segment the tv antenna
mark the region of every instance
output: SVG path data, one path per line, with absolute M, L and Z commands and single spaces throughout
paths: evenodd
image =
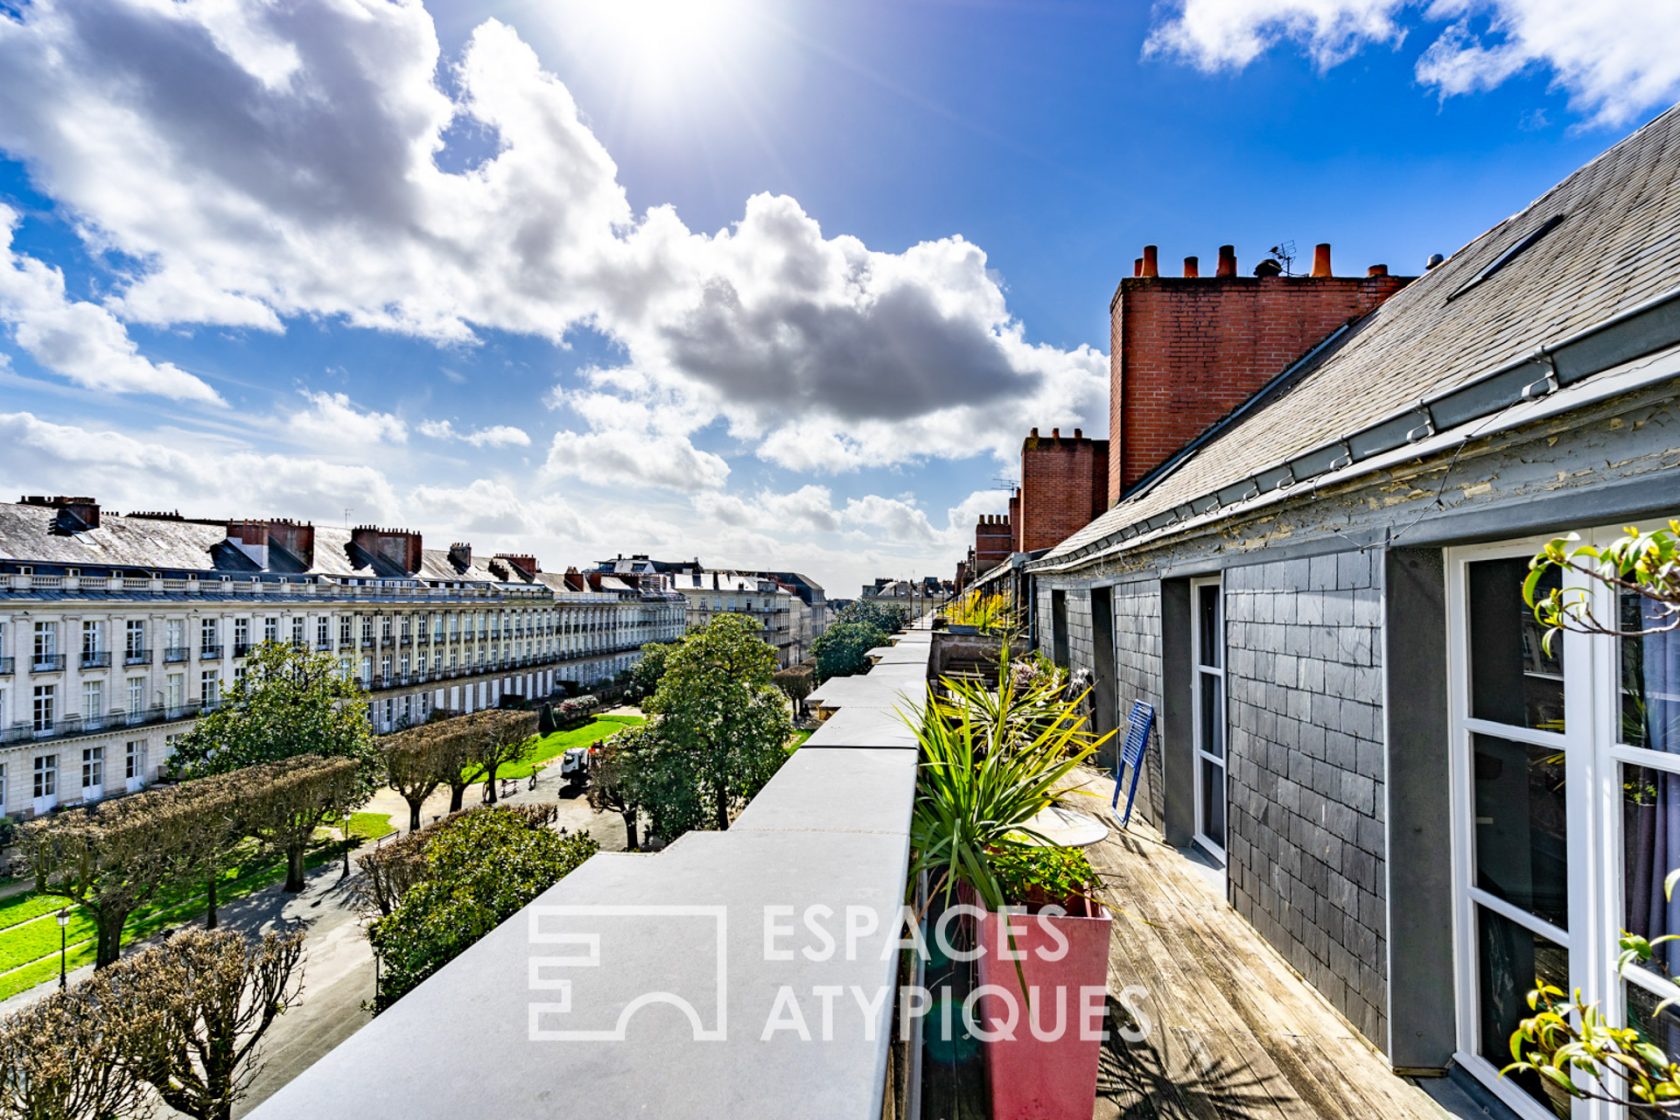
M 1291 240 L 1287 240 L 1270 247 L 1268 251 L 1272 257 L 1278 260 L 1282 266 L 1283 275 L 1288 276 L 1293 274 L 1291 266 L 1296 254 L 1296 244 Z

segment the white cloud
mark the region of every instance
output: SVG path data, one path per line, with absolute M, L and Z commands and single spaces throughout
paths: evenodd
M 1544 69 L 1569 96 L 1573 107 L 1595 124 L 1615 127 L 1680 95 L 1680 56 L 1672 47 L 1680 38 L 1680 5 L 1660 0 L 1407 0 L 1178 0 L 1152 30 L 1144 53 L 1179 57 L 1205 70 L 1240 69 L 1273 46 L 1292 42 L 1324 69 L 1370 45 L 1398 45 L 1408 34 L 1401 17 L 1410 13 L 1433 25 L 1425 33 L 1435 36 L 1416 63 L 1417 80 L 1445 97 L 1493 88 L 1530 67 Z
M 340 453 L 354 454 L 357 450 L 381 443 L 405 443 L 408 436 L 404 421 L 392 414 L 359 407 L 343 392 L 330 393 L 305 390 L 303 394 L 310 406 L 292 413 L 285 422 L 289 432 L 298 440 Z
M 13 249 L 12 240 L 19 219 L 15 211 L 0 203 L 0 323 L 8 326 L 17 344 L 43 366 L 86 388 L 116 393 L 148 393 L 179 400 L 223 404 L 220 397 L 207 383 L 169 363 L 155 363 L 142 356 L 121 322 L 100 305 L 68 298 L 62 272 Z
M 494 425 L 476 429 L 456 430 L 449 420 L 433 421 L 421 421 L 417 426 L 420 433 L 434 439 L 460 441 L 476 447 L 525 447 L 531 444 L 530 436 L 521 428 L 508 425 Z
M 562 535 L 573 538 L 584 532 L 584 523 L 570 507 L 557 499 L 522 495 L 505 482 L 480 478 L 463 487 L 417 486 L 409 493 L 407 505 L 412 509 L 411 522 L 424 530 L 428 528 L 452 540 L 469 533 L 479 545 L 510 550 L 526 548 L 533 539 Z
M 625 487 L 646 486 L 688 492 L 723 486 L 731 469 L 721 456 L 695 448 L 684 435 L 631 429 L 586 432 L 562 431 L 554 435 L 545 464 L 545 473 L 553 479 L 582 481 L 596 485 Z
M 142 262 L 110 301 L 117 314 L 150 324 L 207 323 L 277 330 L 292 316 L 322 317 L 449 342 L 469 342 L 484 328 L 562 340 L 579 324 L 604 332 L 626 355 L 621 369 L 598 372 L 598 393 L 685 417 L 648 438 L 649 449 L 680 448 L 674 436 L 717 421 L 764 457 L 814 471 L 1012 450 L 1022 418 L 1100 426 L 1106 373 L 1103 354 L 1029 343 L 980 247 L 953 235 L 888 254 L 845 235 L 830 235 L 791 197 L 753 196 L 734 225 L 712 233 L 691 231 L 669 207 L 633 213 L 610 156 L 582 120 L 570 93 L 509 26 L 487 20 L 456 59 L 441 58 L 432 20 L 418 3 L 306 0 L 290 5 L 164 5 L 145 0 L 116 0 L 96 14 L 82 6 L 41 0 L 0 27 L 0 146 L 26 161 L 33 182 L 66 208 L 87 241 Z M 444 172 L 435 159 L 451 124 L 494 137 L 494 154 L 469 170 Z M 562 467 L 572 446 L 617 454 L 592 432 L 560 439 Z M 702 466 L 698 486 L 720 478 L 716 457 L 687 455 L 676 467 Z

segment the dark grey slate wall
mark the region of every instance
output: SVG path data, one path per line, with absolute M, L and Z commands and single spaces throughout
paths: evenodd
M 1386 904 L 1382 649 L 1382 554 L 1373 549 L 1229 569 L 1225 575 L 1228 654 L 1229 831 L 1228 876 L 1232 904 L 1371 1041 L 1386 1040 Z

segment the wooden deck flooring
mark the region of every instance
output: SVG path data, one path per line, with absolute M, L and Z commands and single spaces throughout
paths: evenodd
M 1124 836 L 1114 832 L 1088 851 L 1101 876 L 1114 920 L 1109 966 L 1111 1040 L 1103 1053 L 1094 1120 L 1146 1118 L 1308 1120 L 1383 1118 L 1441 1120 L 1448 1115 L 1417 1087 L 1392 1073 L 1383 1058 L 1221 898 L 1207 876 L 1145 824 L 1135 822 Z M 983 1058 L 978 1046 L 925 1055 L 923 1116 L 946 1120 L 982 1120 L 986 1115 Z M 1117 1028 L 1139 1026 L 1113 997 L 1135 984 L 1148 993 L 1129 1002 L 1150 1025 L 1143 1041 L 1126 1043 Z M 1107 815 L 1106 781 L 1091 782 L 1104 800 L 1075 799 L 1078 808 Z

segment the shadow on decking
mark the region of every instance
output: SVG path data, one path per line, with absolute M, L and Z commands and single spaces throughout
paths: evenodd
M 1149 826 L 1135 822 L 1124 836 L 1115 832 L 1088 850 L 1114 917 L 1109 964 L 1108 1038 L 1101 1058 L 1094 1120 L 1149 1118 L 1306 1120 L 1381 1117 L 1405 1120 L 1439 1120 L 1444 1114 L 1417 1088 L 1392 1073 L 1385 1060 L 1224 901 L 1218 875 L 1172 848 Z M 943 1120 L 983 1120 L 988 1116 L 983 1048 L 969 1038 L 942 1039 L 932 1031 L 924 1051 L 923 1116 Z M 1107 780 L 1088 774 L 1088 787 L 1103 799 L 1073 798 L 1070 805 L 1107 819 Z M 928 978 L 947 982 L 958 1005 L 974 982 L 963 966 L 948 966 Z

